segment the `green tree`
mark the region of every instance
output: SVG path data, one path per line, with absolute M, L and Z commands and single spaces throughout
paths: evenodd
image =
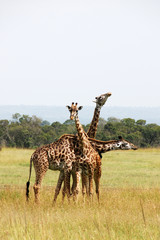
M 137 125 L 144 126 L 146 125 L 146 120 L 145 120 L 139 119 L 141 120 L 137 120 L 136 123 Z

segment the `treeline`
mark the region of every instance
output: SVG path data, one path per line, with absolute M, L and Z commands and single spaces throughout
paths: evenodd
M 62 124 L 58 122 L 54 122 L 51 124 L 47 121 L 43 121 L 35 116 L 21 115 L 17 113 L 12 116 L 12 121 L 4 120 L 0 120 L 0 146 L 14 147 L 23 148 L 35 148 L 39 146 L 53 142 L 59 138 L 63 134 L 77 134 L 74 121 L 67 120 Z M 132 142 L 140 147 L 156 147 L 160 146 L 160 126 L 156 124 L 146 124 L 146 120 L 141 120 L 135 121 L 134 119 L 126 118 L 121 120 L 113 117 L 106 120 L 100 118 L 97 132 L 96 139 L 107 141 L 107 140 L 116 139 L 120 135 L 127 140 Z M 83 126 L 85 131 L 87 131 L 90 124 Z

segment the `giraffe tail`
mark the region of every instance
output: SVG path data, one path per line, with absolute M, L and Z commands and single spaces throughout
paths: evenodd
M 26 184 L 26 199 L 28 202 L 29 198 L 29 190 L 30 182 L 32 167 L 32 160 L 33 162 L 32 156 L 30 160 L 30 165 L 29 178 Z

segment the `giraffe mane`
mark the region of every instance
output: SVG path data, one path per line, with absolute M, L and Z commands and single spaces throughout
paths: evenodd
M 107 144 L 112 143 L 116 143 L 121 140 L 113 140 L 105 141 L 99 140 L 92 138 L 87 138 L 93 142 L 101 144 L 105 144 L 109 143 Z

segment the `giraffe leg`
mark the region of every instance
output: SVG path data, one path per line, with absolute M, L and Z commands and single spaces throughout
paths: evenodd
M 72 177 L 73 181 L 71 190 L 71 194 L 73 194 L 75 190 L 76 186 L 76 176 L 74 171 L 72 171 Z
M 94 175 L 94 179 L 96 187 L 96 192 L 98 201 L 99 203 L 99 191 L 100 187 L 99 189 L 100 183 L 101 171 L 101 167 L 99 167 L 99 168 L 95 170 Z
M 35 183 L 33 187 L 35 196 L 35 203 L 39 203 L 39 195 L 40 185 Z
M 89 195 L 89 180 L 88 176 L 89 170 L 88 171 L 89 167 L 87 163 L 84 163 L 82 169 L 82 193 L 83 197 L 84 197 L 86 193 L 88 197 Z
M 93 198 L 93 181 L 94 171 L 91 167 L 89 170 L 89 196 L 92 201 Z
M 73 199 L 74 201 L 77 200 L 77 197 L 79 193 L 80 189 L 79 185 L 80 181 L 80 170 L 76 170 L 78 171 L 72 172 L 73 182 L 73 186 L 72 184 L 73 190 L 72 188 L 73 195 Z
M 64 180 L 64 171 L 61 171 L 59 175 L 59 176 L 57 184 L 55 191 L 54 200 L 53 200 L 55 204 L 58 195 L 59 195 L 60 190 L 63 182 Z
M 84 198 L 86 193 L 88 196 L 89 191 L 89 187 L 88 176 L 87 174 L 83 169 L 82 174 L 82 194 Z
M 68 200 L 69 202 L 70 200 L 70 194 L 71 196 L 70 191 L 70 179 L 71 171 L 67 169 L 68 170 L 64 170 L 64 185 L 63 196 L 62 200 L 64 200 L 65 192 L 67 194 Z
M 35 203 L 39 203 L 39 193 L 41 185 L 41 184 L 43 177 L 44 176 L 38 176 L 40 175 L 36 176 L 36 181 L 33 187 L 35 196 Z
M 97 166 L 94 173 L 94 179 L 96 187 L 96 192 L 98 201 L 99 203 L 99 189 L 101 174 L 102 170 L 101 169 L 101 162 L 98 162 Z
M 64 201 L 65 195 L 65 184 L 64 182 L 62 193 L 62 203 Z
M 86 176 L 86 182 L 85 180 L 86 184 L 85 182 L 86 193 L 88 197 L 89 195 L 89 179 L 87 174 Z
M 86 181 L 85 175 L 83 170 L 81 174 L 82 182 L 82 194 L 84 198 L 86 192 L 85 191 L 85 179 Z
M 49 166 L 48 162 L 45 162 L 44 160 L 43 165 L 37 164 L 34 163 L 36 178 L 35 183 L 33 187 L 35 196 L 35 202 L 38 203 L 39 201 L 39 193 L 41 185 L 42 180 L 44 176 L 47 171 Z

